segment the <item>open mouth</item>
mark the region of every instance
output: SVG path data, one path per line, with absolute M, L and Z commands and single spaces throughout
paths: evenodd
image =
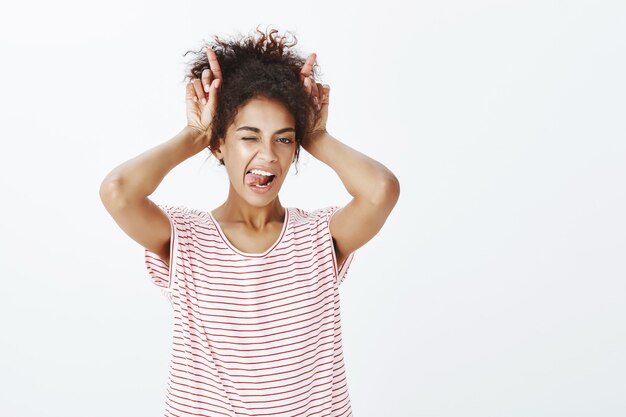
M 261 189 L 268 188 L 273 182 L 276 176 L 274 175 L 266 176 L 264 175 L 254 174 L 248 171 L 245 177 L 245 181 L 246 185 L 250 186 L 257 189 Z

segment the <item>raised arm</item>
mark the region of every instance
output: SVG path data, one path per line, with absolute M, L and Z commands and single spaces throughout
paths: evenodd
M 212 118 L 217 106 L 217 93 L 222 76 L 214 51 L 208 47 L 207 52 L 210 68 L 203 71 L 202 80 L 194 79 L 186 86 L 187 124 L 174 138 L 152 148 L 114 168 L 103 180 L 100 187 L 100 197 L 106 209 L 126 234 L 145 248 L 157 254 L 169 265 L 171 226 L 167 216 L 159 207 L 148 198 L 172 169 L 185 160 L 198 153 L 209 145 Z
M 380 230 L 399 199 L 400 189 L 399 181 L 393 173 L 382 164 L 343 143 L 328 133 L 326 126 L 329 104 L 330 86 L 312 83 L 310 78 L 304 78 L 304 87 L 318 105 L 319 121 L 304 139 L 302 145 L 310 154 L 330 167 L 336 172 L 349 194 L 353 196 L 352 200 L 333 215 L 329 226 L 334 243 L 337 256 L 337 264 L 341 265 L 348 255 L 373 238 Z M 308 77 L 316 56 L 312 53 L 302 70 L 302 76 Z
M 316 158 L 332 168 L 337 174 L 347 190 L 353 196 L 352 200 L 333 215 L 329 226 L 334 242 L 338 265 L 341 265 L 347 256 L 373 238 L 381 229 L 389 215 L 399 199 L 400 187 L 398 179 L 385 166 L 352 148 L 327 133 L 322 133 L 309 143 L 307 151 Z
M 174 167 L 203 149 L 201 135 L 194 129 L 185 127 L 181 132 L 171 139 L 123 163 L 111 171 L 103 180 L 100 187 L 100 197 L 106 209 L 123 231 L 141 245 L 157 254 L 169 264 L 170 224 L 167 216 L 159 207 L 148 198 L 156 189 L 163 179 Z

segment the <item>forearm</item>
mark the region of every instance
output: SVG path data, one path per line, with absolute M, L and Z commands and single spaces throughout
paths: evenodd
M 203 138 L 196 130 L 186 127 L 169 140 L 144 152 L 114 168 L 104 179 L 101 186 L 101 192 L 107 185 L 115 188 L 116 198 L 122 198 L 128 200 L 146 197 L 153 193 L 164 178 L 174 167 L 203 149 Z
M 383 197 L 389 184 L 397 182 L 395 175 L 381 163 L 352 148 L 325 132 L 309 140 L 306 150 L 317 159 L 329 166 L 336 172 L 349 194 L 355 197 L 360 197 L 376 201 Z

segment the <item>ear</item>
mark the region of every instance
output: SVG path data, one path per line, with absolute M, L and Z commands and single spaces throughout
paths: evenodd
M 217 159 L 221 159 L 223 158 L 223 154 L 221 150 L 221 145 L 224 143 L 222 138 L 220 138 L 219 141 L 220 146 L 219 146 L 215 149 L 211 149 L 211 151 L 213 154 Z

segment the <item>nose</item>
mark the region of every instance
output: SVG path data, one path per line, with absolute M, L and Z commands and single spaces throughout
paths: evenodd
M 275 161 L 278 159 L 274 148 L 274 144 L 273 144 L 271 139 L 268 141 L 261 141 L 260 149 L 259 153 L 264 156 L 267 161 Z

